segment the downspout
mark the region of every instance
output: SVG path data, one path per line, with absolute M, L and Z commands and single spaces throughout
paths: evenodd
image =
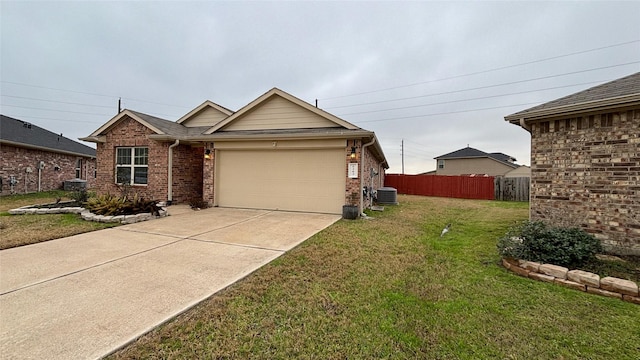
M 180 141 L 179 139 L 176 139 L 174 143 L 168 147 L 168 186 L 167 201 L 167 205 L 171 205 L 172 201 L 172 166 L 173 160 L 172 162 L 173 154 L 173 148 L 179 145 Z
M 362 189 L 363 185 L 364 177 L 364 167 L 365 161 L 364 163 L 365 155 L 365 149 L 369 146 L 375 143 L 376 140 L 375 135 L 370 142 L 363 145 L 362 145 L 361 149 L 360 170 L 360 186 L 359 190 L 360 194 L 360 205 L 361 215 L 364 215 L 364 197 Z

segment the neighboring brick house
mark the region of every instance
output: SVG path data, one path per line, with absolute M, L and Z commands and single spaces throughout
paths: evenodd
M 95 164 L 96 154 L 95 149 L 27 122 L 6 116 L 0 114 L 0 194 L 25 193 L 62 189 L 65 181 L 83 181 L 89 189 L 93 184 L 95 175 Z
M 531 205 L 530 216 L 532 220 L 542 220 L 556 225 L 580 226 L 600 239 L 605 247 L 616 253 L 640 254 L 640 72 L 629 76 L 582 91 L 505 117 L 505 120 L 522 127 L 531 133 Z
M 467 146 L 466 148 L 460 149 L 450 153 L 436 157 L 436 170 L 435 175 L 476 175 L 501 176 L 519 167 L 519 165 L 515 164 L 516 159 L 508 155 L 501 153 L 487 153 Z
M 384 171 L 388 166 L 380 145 L 374 133 L 360 128 L 311 105 L 275 87 L 236 112 L 229 110 L 210 101 L 205 102 L 174 122 L 129 110 L 124 110 L 83 140 L 97 143 L 97 169 L 96 190 L 100 193 L 123 191 L 123 186 L 151 199 L 182 203 L 202 199 L 213 206 L 341 213 L 343 205 L 357 205 L 361 209 L 371 206 L 371 196 L 363 196 L 363 187 L 375 190 L 384 185 Z

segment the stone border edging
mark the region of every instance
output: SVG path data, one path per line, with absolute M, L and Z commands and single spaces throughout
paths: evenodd
M 502 263 L 505 268 L 521 276 L 536 280 L 558 284 L 566 287 L 585 292 L 598 295 L 616 298 L 629 302 L 640 305 L 640 291 L 638 285 L 633 281 L 610 277 L 605 277 L 601 279 L 599 275 L 581 270 L 570 270 L 565 267 L 549 264 L 541 264 L 536 262 L 507 258 L 503 258 Z
M 143 213 L 132 215 L 104 216 L 95 214 L 84 208 L 80 207 L 42 208 L 34 208 L 33 205 L 28 205 L 20 208 L 9 210 L 9 214 L 13 215 L 36 214 L 60 214 L 69 213 L 80 214 L 83 220 L 90 221 L 108 223 L 113 223 L 130 224 L 150 220 L 167 216 L 168 214 L 167 210 L 163 208 L 159 211 L 158 217 L 150 213 Z

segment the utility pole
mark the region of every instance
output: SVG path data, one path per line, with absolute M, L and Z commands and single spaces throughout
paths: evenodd
M 405 172 L 404 167 L 404 139 L 402 139 L 401 142 L 401 149 L 402 167 L 402 174 L 404 175 Z

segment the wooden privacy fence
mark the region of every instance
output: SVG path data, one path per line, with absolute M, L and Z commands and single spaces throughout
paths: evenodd
M 496 177 L 494 181 L 495 195 L 495 200 L 514 201 L 529 201 L 530 187 L 530 177 L 516 177 L 512 178 L 500 177 Z
M 472 199 L 522 201 L 529 201 L 529 178 L 520 178 L 457 176 L 427 175 L 415 175 L 387 174 L 385 177 L 385 186 L 396 188 L 399 194 L 446 197 Z
M 477 199 L 494 200 L 494 177 L 486 177 L 456 176 L 428 175 L 415 175 L 387 174 L 385 177 L 385 186 L 396 188 L 399 194 L 431 196 L 473 199 Z

